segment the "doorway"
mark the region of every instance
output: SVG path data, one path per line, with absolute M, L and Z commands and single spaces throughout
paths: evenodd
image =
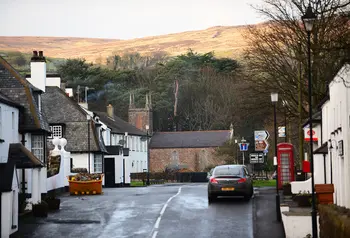
M 115 159 L 110 157 L 105 157 L 104 159 L 105 177 L 105 187 L 115 187 Z

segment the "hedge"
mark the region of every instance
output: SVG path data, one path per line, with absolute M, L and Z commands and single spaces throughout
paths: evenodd
M 350 238 L 350 210 L 344 207 L 340 207 L 335 205 L 319 205 L 319 212 L 320 234 L 320 238 Z

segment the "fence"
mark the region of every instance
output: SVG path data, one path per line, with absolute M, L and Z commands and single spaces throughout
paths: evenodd
M 207 172 L 178 172 L 174 173 L 156 172 L 151 172 L 149 176 L 150 177 L 150 181 L 158 181 L 162 180 L 166 182 L 190 182 L 194 183 L 199 182 L 207 182 Z M 136 181 L 146 181 L 147 179 L 147 172 L 143 172 L 141 173 L 131 173 L 131 180 Z

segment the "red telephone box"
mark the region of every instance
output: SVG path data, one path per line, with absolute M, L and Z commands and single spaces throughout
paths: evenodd
M 277 153 L 278 169 L 277 174 L 278 172 L 278 186 L 281 190 L 284 183 L 288 183 L 292 181 L 295 181 L 294 166 L 294 148 L 292 144 L 288 143 L 279 143 L 277 146 Z

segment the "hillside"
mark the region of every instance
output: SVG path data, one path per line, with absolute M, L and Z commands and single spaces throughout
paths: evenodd
M 217 26 L 205 30 L 185 32 L 165 35 L 127 40 L 81 38 L 59 37 L 0 37 L 0 51 L 19 51 L 23 53 L 29 53 L 33 50 L 43 50 L 46 56 L 58 58 L 84 58 L 89 61 L 93 62 L 100 57 L 105 58 L 113 54 L 122 54 L 128 52 L 138 52 L 141 54 L 151 54 L 157 52 L 166 52 L 170 55 L 177 55 L 185 52 L 190 48 L 197 52 L 202 53 L 214 51 L 216 56 L 225 57 L 239 58 L 247 44 L 242 34 L 247 28 L 247 26 Z

